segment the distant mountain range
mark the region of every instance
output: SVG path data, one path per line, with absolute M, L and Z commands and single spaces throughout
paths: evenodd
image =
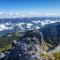
M 18 18 L 0 18 L 0 31 L 1 33 L 0 34 L 4 32 L 5 34 L 6 30 L 8 32 L 10 32 L 23 31 L 35 29 L 40 29 L 40 28 L 45 26 L 45 25 L 57 22 L 60 22 L 60 17 L 22 17 Z

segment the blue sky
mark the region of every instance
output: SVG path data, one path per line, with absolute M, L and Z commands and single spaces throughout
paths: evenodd
M 60 12 L 60 0 L 0 0 L 0 12 L 16 12 L 20 13 L 21 12 L 32 12 L 36 13 L 47 14 L 45 13 L 50 14 L 57 14 L 57 16 Z

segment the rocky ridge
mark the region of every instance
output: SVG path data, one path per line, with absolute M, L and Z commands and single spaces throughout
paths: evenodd
M 60 31 L 59 29 L 58 31 L 60 23 L 56 24 L 58 23 L 50 25 L 49 25 L 44 28 L 45 29 L 37 30 L 33 30 L 26 32 L 24 36 L 19 40 L 21 41 L 13 41 L 12 43 L 12 47 L 11 51 L 1 60 L 58 60 L 54 58 L 56 57 L 53 56 L 56 56 L 52 53 L 55 53 L 52 51 L 57 51 L 56 47 L 57 48 L 60 48 L 57 46 L 60 46 L 60 40 L 57 41 L 57 37 L 58 33 L 55 33 L 59 31 Z M 60 34 L 58 37 L 59 39 Z M 51 34 L 51 35 L 50 36 L 50 34 Z M 56 39 L 55 40 L 55 38 L 56 38 Z

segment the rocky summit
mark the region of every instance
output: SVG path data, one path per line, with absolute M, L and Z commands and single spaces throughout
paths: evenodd
M 55 42 L 58 40 L 54 38 L 56 38 L 57 38 L 56 33 L 58 31 L 60 31 L 55 29 L 55 28 L 59 28 L 59 26 L 60 24 L 55 23 L 57 24 L 52 24 L 52 26 L 50 25 L 44 27 L 46 28 L 39 30 L 33 30 L 26 32 L 24 36 L 22 38 L 21 37 L 19 41 L 14 40 L 12 43 L 12 47 L 11 51 L 6 51 L 8 52 L 10 52 L 6 54 L 1 60 L 58 60 L 55 58 L 55 54 L 54 53 L 56 52 L 52 53 L 54 52 L 52 51 L 57 51 L 56 46 L 58 48 L 60 45 L 60 40 L 57 41 L 59 42 Z M 60 34 L 58 37 L 59 38 Z M 60 59 L 59 56 L 58 58 Z M 54 27 L 54 28 L 53 29 L 53 27 Z M 57 34 L 58 36 L 58 33 Z M 51 34 L 51 35 L 50 36 L 50 34 Z M 54 36 L 55 36 L 56 37 L 54 37 Z

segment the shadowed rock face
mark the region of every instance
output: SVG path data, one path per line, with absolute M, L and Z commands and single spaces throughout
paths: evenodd
M 58 31 L 59 25 L 58 24 L 54 24 L 54 25 L 47 26 L 47 27 L 41 30 L 34 30 L 26 32 L 26 34 L 21 38 L 19 42 L 17 42 L 14 46 L 14 48 L 12 48 L 11 52 L 2 59 L 5 60 L 50 60 L 48 58 L 44 58 L 40 55 L 43 54 L 47 54 L 47 51 L 53 50 L 55 47 L 59 45 L 60 41 L 59 39 L 57 43 L 57 38 L 56 40 L 58 34 L 58 39 L 60 36 L 57 32 L 56 34 L 56 32 L 60 31 L 59 29 Z M 51 56 L 53 55 L 49 55 L 49 57 Z M 52 60 L 53 59 L 54 60 L 54 58 L 50 59 Z M 57 28 L 57 29 L 56 30 L 56 28 Z
M 41 32 L 37 31 L 33 30 L 35 31 L 28 32 L 24 35 L 24 39 L 23 37 L 19 42 L 18 41 L 16 45 L 15 43 L 15 48 L 13 48 L 9 55 L 8 55 L 2 60 L 40 60 L 41 59 L 42 60 L 42 58 L 41 58 L 39 53 L 44 51 L 42 50 L 44 49 L 40 48 L 40 46 L 43 40 L 43 37 Z M 20 44 L 18 44 L 18 43 L 19 43 Z

